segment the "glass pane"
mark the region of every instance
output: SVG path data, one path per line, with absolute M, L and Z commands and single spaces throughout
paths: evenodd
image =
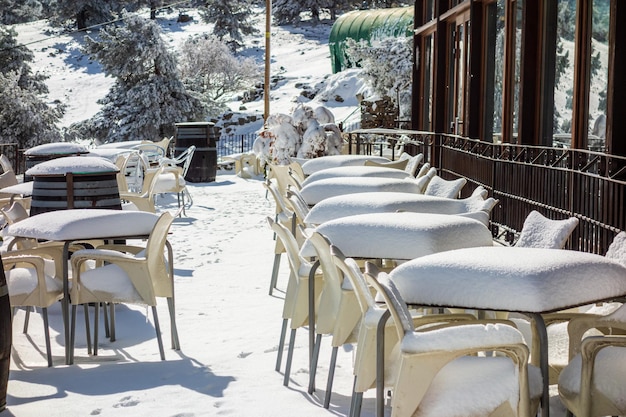
M 555 75 L 554 108 L 553 133 L 553 145 L 561 147 L 569 147 L 571 143 L 572 111 L 573 105 L 573 87 L 574 65 L 575 41 L 576 0 L 558 0 L 557 34 L 556 66 Z
M 610 0 L 594 0 L 593 3 L 591 53 L 591 77 L 589 97 L 589 127 L 588 146 L 590 150 L 604 151 L 606 133 L 606 102 L 608 67 L 608 46 L 609 32 Z
M 514 78 L 514 94 L 513 103 L 512 138 L 510 138 L 510 143 L 517 143 L 517 138 L 519 126 L 519 108 L 520 86 L 521 53 L 522 45 L 523 12 L 524 0 L 518 0 L 520 1 L 509 3 L 515 8 L 515 28 L 510 29 L 515 31 L 515 43 L 514 48 L 515 54 L 514 58 L 515 62 L 514 69 L 515 73 Z
M 422 119 L 424 130 L 431 131 L 433 130 L 432 121 L 432 107 L 434 90 L 433 92 L 433 80 L 434 76 L 432 63 L 434 58 L 433 53 L 434 53 L 432 45 L 433 43 L 433 35 L 431 34 L 424 38 L 424 53 L 423 57 L 424 67 L 423 75 L 424 79 L 424 83 L 425 103 L 423 107 L 424 114 L 422 115 Z
M 493 34 L 489 34 L 490 42 L 495 42 L 494 55 L 494 88 L 493 125 L 493 142 L 501 142 L 502 138 L 503 106 L 503 87 L 505 48 L 505 0 L 498 0 L 496 5 L 495 26 Z M 487 118 L 486 122 L 490 122 Z

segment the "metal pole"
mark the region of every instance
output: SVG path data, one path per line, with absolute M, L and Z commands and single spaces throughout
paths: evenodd
M 270 65 L 271 61 L 270 54 L 270 37 L 272 1 L 270 0 L 266 0 L 266 17 L 265 40 L 265 67 L 264 90 L 264 122 L 268 119 L 270 111 Z

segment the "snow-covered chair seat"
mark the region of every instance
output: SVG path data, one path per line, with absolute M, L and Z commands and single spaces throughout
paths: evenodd
M 377 177 L 347 177 L 329 178 L 313 182 L 303 187 L 300 192 L 307 204 L 314 205 L 327 198 L 342 195 L 369 192 L 401 192 L 417 194 L 422 194 L 426 184 L 430 181 L 429 177 L 425 176 L 419 179 L 404 179 Z
M 387 274 L 367 269 L 368 281 L 383 298 L 390 312 L 396 327 L 400 346 L 398 369 L 391 402 L 392 417 L 469 416 L 530 416 L 536 414 L 542 390 L 542 380 L 540 370 L 528 364 L 529 353 L 522 334 L 514 327 L 504 324 L 464 324 L 423 332 L 415 331 L 411 316 L 401 295 Z M 499 352 L 501 356 L 485 357 L 477 354 L 486 351 Z
M 461 216 L 423 213 L 399 212 L 397 213 L 370 213 L 344 217 L 326 222 L 318 226 L 315 230 L 325 236 L 347 256 L 356 258 L 379 259 L 411 259 L 443 251 L 462 248 L 493 245 L 492 235 L 488 228 L 478 220 Z M 315 252 L 309 242 L 305 240 L 300 253 L 306 257 L 315 256 Z
M 318 171 L 312 174 L 305 179 L 302 184 L 304 186 L 316 181 L 329 178 L 348 177 L 371 177 L 394 178 L 400 179 L 411 178 L 413 176 L 406 171 L 394 168 L 376 166 L 344 166 L 340 167 L 330 168 Z
M 48 366 L 53 366 L 48 323 L 48 307 L 63 298 L 63 285 L 62 281 L 54 278 L 50 273 L 54 274 L 54 267 L 48 268 L 45 261 L 54 261 L 42 256 L 23 252 L 19 255 L 9 253 L 3 255 L 2 259 L 7 281 L 11 307 L 41 307 L 44 324 L 44 332 Z M 26 333 L 29 320 L 26 320 L 24 328 Z
M 342 166 L 363 166 L 367 160 L 382 163 L 391 162 L 388 158 L 369 155 L 357 155 L 352 154 L 348 155 L 334 155 L 324 156 L 308 160 L 301 164 L 305 175 L 310 175 L 318 171 L 325 169 Z
M 459 214 L 482 210 L 489 214 L 493 208 L 497 204 L 497 200 L 490 198 L 485 199 L 478 189 L 473 195 L 464 199 L 456 199 L 401 192 L 387 192 L 383 193 L 371 192 L 341 195 L 328 198 L 321 201 L 312 207 L 305 219 L 306 224 L 319 224 L 342 217 L 368 213 L 390 213 L 399 211 L 440 214 Z
M 581 316 L 570 321 L 568 328 L 570 344 L 570 362 L 561 372 L 558 383 L 560 397 L 567 408 L 578 417 L 626 415 L 626 305 L 623 305 L 609 315 L 599 317 L 589 316 Z M 590 329 L 602 330 L 595 335 L 584 336 Z

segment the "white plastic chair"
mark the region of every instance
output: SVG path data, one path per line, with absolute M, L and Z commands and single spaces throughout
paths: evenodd
M 286 333 L 288 324 L 290 324 L 291 332 L 283 384 L 288 385 L 289 380 L 296 334 L 297 329 L 309 324 L 309 280 L 312 272 L 317 272 L 313 275 L 315 282 L 315 293 L 314 300 L 318 300 L 322 285 L 322 277 L 320 269 L 316 271 L 314 263 L 308 261 L 299 255 L 299 246 L 291 231 L 281 224 L 267 217 L 267 221 L 270 227 L 276 234 L 277 238 L 285 248 L 290 267 L 290 276 L 284 299 L 283 314 L 283 319 L 276 364 L 276 371 L 280 371 Z
M 186 215 L 185 209 L 193 206 L 193 199 L 186 185 L 185 177 L 191 164 L 192 159 L 195 152 L 196 146 L 192 145 L 175 158 L 167 158 L 162 160 L 161 163 L 163 170 L 156 179 L 156 183 L 153 192 L 154 194 L 173 193 L 177 194 L 178 207 L 182 209 L 182 214 Z
M 392 417 L 439 417 L 443 415 L 468 416 L 520 416 L 529 417 L 536 414 L 542 389 L 540 370 L 528 364 L 529 352 L 521 333 L 513 327 L 505 324 L 465 324 L 423 332 L 416 332 L 409 312 L 397 289 L 386 273 L 377 271 L 374 265 L 367 264 L 366 276 L 368 281 L 384 299 L 390 312 L 398 334 L 400 359 L 391 401 Z M 482 356 L 486 352 L 497 352 L 504 356 Z
M 8 286 L 11 307 L 37 307 L 41 308 L 44 325 L 44 333 L 47 359 L 49 368 L 53 365 L 50 342 L 48 314 L 48 307 L 63 298 L 63 286 L 62 281 L 49 274 L 55 272 L 48 269 L 42 256 L 28 255 L 5 254 L 2 259 Z M 27 314 L 24 325 L 24 333 L 27 333 L 28 321 Z
M 331 345 L 332 351 L 328 374 L 326 392 L 324 402 L 324 408 L 329 408 L 337 356 L 339 347 L 347 343 L 356 342 L 357 338 L 358 325 L 361 318 L 361 310 L 355 293 L 349 280 L 340 275 L 339 271 L 330 253 L 330 242 L 321 233 L 313 232 L 308 237 L 308 241 L 313 245 L 323 273 L 324 279 L 319 305 L 316 309 L 317 314 L 315 328 L 316 338 L 312 359 L 309 389 L 309 393 L 314 392 L 316 371 L 321 343 L 322 335 L 327 334 L 332 335 Z
M 94 355 L 97 355 L 98 335 L 98 304 L 103 303 L 127 303 L 151 306 L 161 360 L 165 360 L 156 306 L 156 297 L 167 298 L 170 316 L 173 349 L 180 349 L 175 320 L 173 265 L 171 252 L 168 257 L 164 256 L 167 234 L 174 218 L 169 212 L 164 212 L 155 224 L 145 247 L 122 245 L 104 245 L 97 248 L 77 251 L 71 257 L 73 276 L 73 284 L 70 292 L 72 306 L 70 362 L 73 358 L 75 331 L 76 305 L 91 303 L 96 303 L 94 334 Z M 84 270 L 83 263 L 94 259 L 100 266 L 94 269 Z

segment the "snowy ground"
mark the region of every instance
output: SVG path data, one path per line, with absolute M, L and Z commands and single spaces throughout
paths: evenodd
M 182 348 L 179 352 L 168 349 L 169 332 L 167 304 L 161 299 L 158 308 L 166 350 L 166 362 L 160 361 L 152 323 L 145 308 L 119 305 L 116 309 L 117 341 L 101 340 L 99 357 L 87 357 L 83 331 L 83 320 L 79 309 L 76 365 L 64 366 L 62 325 L 60 306 L 51 307 L 52 348 L 55 366 L 46 368 L 43 325 L 39 315 L 32 315 L 29 334 L 22 334 L 23 312 L 19 311 L 14 322 L 14 351 L 9 384 L 8 409 L 2 416 L 27 417 L 45 415 L 50 417 L 81 416 L 215 416 L 219 415 L 283 417 L 346 416 L 349 410 L 352 381 L 352 346 L 341 347 L 334 382 L 330 410 L 325 410 L 322 406 L 330 353 L 330 337 L 323 338 L 317 380 L 317 390 L 312 396 L 307 394 L 308 374 L 308 334 L 305 329 L 298 332 L 289 387 L 283 387 L 283 372 L 274 371 L 281 320 L 283 298 L 289 267 L 284 256 L 280 268 L 278 291 L 269 297 L 268 290 L 272 267 L 274 241 L 264 219 L 274 214 L 274 203 L 266 198 L 261 176 L 245 180 L 226 171 L 220 171 L 215 182 L 189 185 L 195 204 L 187 212 L 188 217 L 177 219 L 172 226 L 170 240 L 175 252 L 175 283 L 177 303 L 177 321 Z M 368 391 L 365 396 L 362 417 L 374 417 L 374 391 Z M 561 417 L 565 414 L 554 391 L 551 398 L 553 416 Z M 174 198 L 163 197 L 159 203 L 159 210 L 173 210 L 177 207 Z

